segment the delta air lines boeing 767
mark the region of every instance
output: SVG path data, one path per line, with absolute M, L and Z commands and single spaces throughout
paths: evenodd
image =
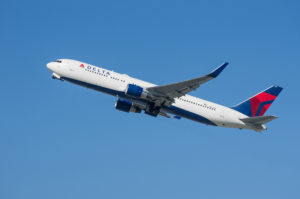
M 143 111 L 147 114 L 155 117 L 159 115 L 169 118 L 173 117 L 178 119 L 185 118 L 209 125 L 215 126 L 254 130 L 260 132 L 267 129 L 265 124 L 277 118 L 276 116 L 264 116 L 266 111 L 281 92 L 282 88 L 278 86 L 272 86 L 265 90 L 233 107 L 227 107 L 195 97 L 188 95 L 187 94 L 206 82 L 215 78 L 224 70 L 228 63 L 223 64 L 210 73 L 201 77 L 175 83 L 163 85 L 157 85 L 131 77 L 125 74 L 118 73 L 82 62 L 69 59 L 59 59 L 47 64 L 47 68 L 52 72 L 52 78 L 66 81 L 98 91 L 115 96 L 116 98 L 115 108 L 121 111 L 139 113 Z

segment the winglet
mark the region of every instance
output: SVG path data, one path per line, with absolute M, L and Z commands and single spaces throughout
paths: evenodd
M 221 73 L 228 64 L 228 62 L 226 62 L 224 63 L 216 69 L 209 74 L 207 75 L 214 78 L 215 78 Z

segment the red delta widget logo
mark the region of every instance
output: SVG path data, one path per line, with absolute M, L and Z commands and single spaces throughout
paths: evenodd
M 252 112 L 252 117 L 259 116 L 265 115 L 264 114 L 271 105 L 272 103 L 276 98 L 276 96 L 266 92 L 263 92 L 250 99 L 251 106 Z
M 277 97 L 281 91 L 282 89 L 281 87 L 277 86 L 273 86 L 256 95 L 251 98 L 232 108 L 250 117 L 252 117 L 263 116 L 268 109 Z

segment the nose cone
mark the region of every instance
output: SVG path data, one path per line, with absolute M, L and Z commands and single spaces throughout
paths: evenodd
M 53 72 L 55 69 L 56 64 L 57 63 L 51 62 L 47 64 L 47 68 L 51 71 Z

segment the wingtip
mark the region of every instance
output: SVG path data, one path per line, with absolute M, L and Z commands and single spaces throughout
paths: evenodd
M 272 115 L 269 116 L 273 118 L 275 119 L 278 119 L 278 116 Z
M 209 76 L 213 77 L 214 78 L 218 76 L 225 68 L 229 63 L 228 62 L 224 62 L 223 64 L 209 74 Z

